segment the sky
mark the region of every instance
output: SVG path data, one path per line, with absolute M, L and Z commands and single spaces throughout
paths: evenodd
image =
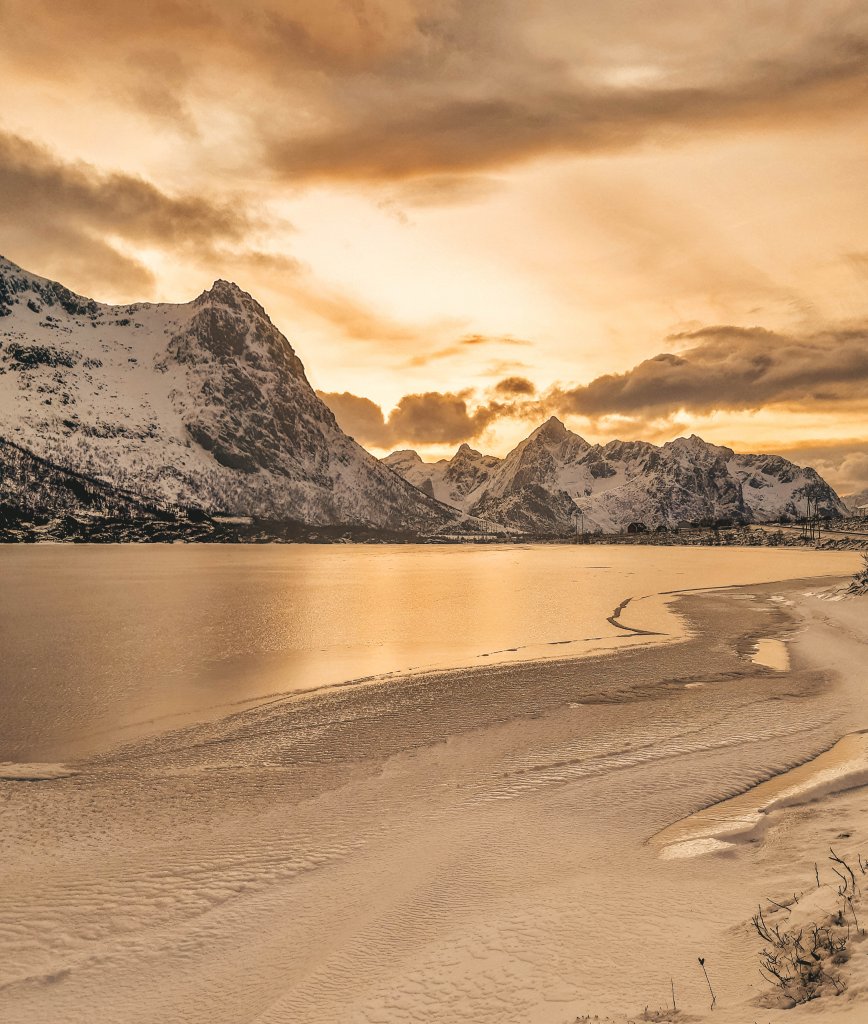
M 534 0 L 142 0 L 134 5 L 107 0 L 0 0 L 0 254 L 103 302 L 188 301 L 218 278 L 233 280 L 260 300 L 303 359 L 310 381 L 328 401 L 343 427 L 376 454 L 413 447 L 428 459 L 451 454 L 461 442 L 501 456 L 550 414 L 592 441 L 641 438 L 659 443 L 690 432 L 742 451 L 774 451 L 816 466 L 843 495 L 868 486 L 868 4 L 848 0 Z

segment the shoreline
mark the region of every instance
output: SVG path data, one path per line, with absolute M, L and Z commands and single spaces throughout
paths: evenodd
M 304 688 L 280 691 L 250 697 L 228 704 L 220 704 L 194 713 L 166 716 L 163 721 L 182 719 L 154 733 L 146 733 L 128 741 L 120 740 L 108 747 L 77 758 L 67 759 L 71 765 L 110 755 L 116 750 L 125 750 L 169 734 L 212 725 L 265 708 L 315 700 L 334 694 L 372 688 L 382 688 L 384 695 L 415 680 L 434 686 L 455 676 L 471 677 L 504 667 L 513 666 L 539 671 L 551 666 L 578 669 L 587 662 L 620 657 L 631 648 L 639 650 L 685 642 L 698 636 L 690 628 L 688 617 L 676 611 L 677 602 L 694 595 L 747 591 L 759 588 L 814 584 L 818 581 L 839 582 L 845 579 L 838 573 L 805 577 L 799 576 L 772 583 L 724 585 L 666 591 L 643 595 L 633 595 L 622 600 L 606 620 L 624 634 L 552 641 L 478 654 L 473 661 L 401 669 Z M 678 632 L 642 628 L 649 623 L 639 610 L 649 607 L 644 602 L 662 607 L 666 616 L 677 621 Z M 578 653 L 554 653 L 534 656 L 522 653 L 530 649 L 596 644 Z M 622 615 L 629 608 L 633 614 L 639 612 L 641 625 L 631 625 L 622 621 Z M 129 724 L 128 728 L 135 731 L 157 720 L 150 719 Z M 749 641 L 764 638 L 745 634 Z
M 786 810 L 801 807 L 868 786 L 868 729 L 845 734 L 825 750 L 735 796 L 697 812 L 666 827 L 649 840 L 664 859 L 675 859 L 727 852 L 739 843 L 760 841 L 765 833 Z
M 138 737 L 278 698 L 281 694 L 388 676 L 397 681 L 406 670 L 427 671 L 562 657 L 665 639 L 632 634 L 606 621 L 615 607 L 633 597 L 620 623 L 649 632 L 678 633 L 662 599 L 644 596 L 702 584 L 705 588 L 848 570 L 856 556 L 810 552 L 691 551 L 634 553 L 618 548 L 363 548 L 84 548 L 56 546 L 3 551 L 0 611 L 8 635 L 0 686 L 8 702 L 0 759 L 32 762 L 80 757 Z M 43 644 L 30 625 L 38 619 L 52 622 L 51 641 Z M 84 586 L 88 601 L 77 600 Z
M 504 677 L 514 676 L 527 701 L 526 713 L 537 714 L 543 705 L 530 701 L 530 687 L 537 686 L 542 692 L 537 695 L 554 707 L 568 699 L 545 680 L 541 687 L 540 672 L 546 670 L 568 686 L 573 676 L 617 677 L 621 672 L 619 661 L 637 662 L 643 653 L 654 654 L 687 644 L 702 650 L 711 631 L 695 625 L 694 618 L 704 618 L 678 609 L 678 605 L 705 596 L 726 600 L 726 596 L 815 585 L 818 580 L 831 582 L 846 579 L 836 573 L 821 576 L 797 577 L 779 582 L 684 589 L 628 598 L 618 606 L 632 605 L 634 613 L 642 601 L 661 601 L 680 620 L 684 633 L 674 636 L 625 625 L 619 627 L 641 637 L 646 635 L 661 638 L 623 646 L 623 642 L 577 656 L 555 654 L 544 658 L 521 658 L 404 670 L 305 689 L 287 691 L 245 701 L 246 706 L 222 716 L 196 721 L 87 756 L 80 762 L 112 762 L 131 749 L 183 745 L 190 739 L 221 725 L 244 724 L 260 715 L 285 713 L 286 719 L 304 718 L 307 711 L 317 712 L 331 703 L 364 702 L 371 697 L 386 718 L 392 696 L 401 701 L 408 691 L 423 691 L 433 707 L 441 690 L 451 695 L 458 688 L 478 693 L 485 690 L 497 692 Z M 756 628 L 723 629 L 723 640 L 715 644 L 716 653 L 722 653 L 732 643 L 730 672 L 741 670 L 744 675 L 767 673 L 763 666 L 752 665 L 742 654 L 744 648 L 767 635 L 768 626 L 758 624 Z M 667 686 L 692 685 L 704 673 L 693 671 L 693 651 L 677 659 L 680 676 L 667 682 Z M 523 716 L 518 702 L 511 705 L 511 719 Z M 490 722 L 483 720 L 460 731 L 470 731 Z M 783 622 L 788 610 L 775 608 Z M 648 675 L 663 675 L 652 670 Z M 473 711 L 465 705 L 461 711 Z M 560 646 L 559 641 L 546 646 Z
M 762 838 L 723 855 L 664 861 L 646 840 L 667 826 L 782 774 L 837 741 L 850 713 L 829 699 L 843 691 L 830 672 L 798 654 L 786 673 L 750 661 L 755 641 L 793 630 L 804 590 L 817 588 L 817 577 L 671 595 L 688 633 L 679 643 L 643 644 L 584 658 L 502 663 L 280 700 L 94 756 L 71 766 L 77 774 L 40 781 L 0 781 L 6 808 L 7 887 L 0 895 L 0 933 L 17 936 L 0 963 L 0 1011 L 23 1024 L 59 1017 L 72 1022 L 170 1019 L 181 1005 L 192 1024 L 402 1022 L 422 1012 L 435 1024 L 508 1022 L 567 1024 L 583 1013 L 621 1015 L 665 1003 L 672 974 L 680 1005 L 696 1018 L 708 1010 L 695 956 L 706 956 L 719 999 L 712 1019 L 741 1024 L 762 987 L 753 963 L 756 943 L 742 930 L 757 896 L 775 898 L 805 872 L 806 864 L 781 862 L 781 845 L 812 837 L 786 823 L 827 817 L 828 802 L 862 800 L 861 790 L 786 812 Z M 644 956 L 619 958 L 617 972 L 599 952 L 600 935 Z
M 782 876 L 775 879 L 777 889 L 755 893 L 762 914 L 777 928 L 810 931 L 817 923 L 831 925 L 840 877 L 832 872 L 839 853 L 862 866 L 862 851 L 868 847 L 868 704 L 864 703 L 862 688 L 868 606 L 859 596 L 842 601 L 843 588 L 836 593 L 810 591 L 784 599 L 799 617 L 799 627 L 784 640 L 795 664 L 828 669 L 833 651 L 835 656 L 835 697 L 855 690 L 856 701 L 851 704 L 851 728 L 820 751 L 723 800 L 711 804 L 666 826 L 647 840 L 659 858 L 684 865 L 697 858 L 713 863 L 733 857 L 775 862 Z M 865 933 L 857 926 L 847 956 L 839 960 L 835 980 L 826 982 L 822 994 L 797 1006 L 767 973 L 767 986 L 743 1007 L 721 1007 L 708 1018 L 737 1024 L 746 1009 L 769 1014 L 769 1021 L 816 1021 L 855 1024 L 863 1019 L 868 992 L 868 966 L 859 947 Z M 675 1023 L 683 1018 L 662 1006 L 653 1020 Z M 860 902 L 863 880 L 858 870 L 853 882 L 853 897 Z M 753 936 L 757 951 L 769 942 Z M 841 656 L 840 647 L 852 645 L 849 656 Z M 837 648 L 829 639 L 837 631 Z M 852 631 L 858 621 L 862 633 Z M 744 929 L 753 933 L 745 917 Z

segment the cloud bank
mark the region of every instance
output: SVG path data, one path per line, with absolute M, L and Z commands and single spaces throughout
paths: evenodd
M 85 260 L 114 283 L 149 291 L 152 284 L 151 272 L 111 240 L 192 250 L 240 243 L 253 227 L 252 217 L 241 207 L 191 194 L 168 194 L 144 179 L 127 174 L 104 172 L 87 163 L 63 161 L 46 148 L 14 135 L 0 132 L 0 194 L 3 198 L 3 217 L 0 226 L 0 251 L 33 252 L 34 261 L 43 262 L 42 254 L 47 251 L 55 261 L 69 249 L 69 259 Z
M 868 390 L 868 327 L 833 329 L 799 336 L 757 328 L 714 326 L 669 338 L 680 346 L 676 352 L 664 352 L 642 362 L 625 373 L 600 376 L 586 385 L 550 391 L 547 399 L 562 412 L 594 418 L 609 414 L 652 416 L 672 416 L 680 410 L 705 414 L 720 410 L 754 410 L 773 405 L 796 409 L 864 401 Z
M 8 67 L 33 78 L 109 88 L 119 103 L 195 138 L 207 134 L 206 96 L 232 112 L 239 138 L 270 173 L 289 181 L 333 179 L 374 181 L 432 178 L 423 202 L 442 192 L 445 201 L 453 201 L 449 177 L 457 175 L 461 194 L 471 190 L 473 176 L 548 154 L 595 154 L 686 141 L 703 131 L 785 129 L 831 117 L 850 116 L 868 103 L 868 15 L 858 0 L 781 3 L 768 0 L 722 10 L 681 0 L 663 0 L 644 10 L 625 0 L 604 5 L 551 0 L 529 6 L 517 0 L 365 0 L 360 3 L 253 0 L 243 6 L 224 0 L 185 4 L 162 0 L 136 5 L 100 0 L 58 5 L 44 0 L 5 0 L 0 10 Z
M 430 392 L 403 396 L 388 416 L 374 401 L 348 393 L 317 392 L 334 413 L 342 429 L 362 444 L 381 449 L 387 449 L 407 444 L 427 445 L 455 444 L 477 438 L 497 419 L 527 415 L 529 408 L 527 402 L 517 403 L 514 399 L 505 401 L 494 399 L 472 403 L 470 391 L 459 393 Z M 506 395 L 515 396 L 517 392 L 510 390 L 516 379 L 507 383 Z
M 374 402 L 351 394 L 321 394 L 344 428 L 362 443 L 384 450 L 401 444 L 432 445 L 474 441 L 498 420 L 540 420 L 551 413 L 582 418 L 594 426 L 607 417 L 616 417 L 621 431 L 640 436 L 656 435 L 680 432 L 682 417 L 776 409 L 798 412 L 861 411 L 868 400 L 868 327 L 839 328 L 800 335 L 722 325 L 672 336 L 679 350 L 661 353 L 623 373 L 602 375 L 581 386 L 555 385 L 538 395 L 535 385 L 524 377 L 503 378 L 481 398 L 468 391 L 457 394 L 431 392 L 403 397 L 389 416 Z M 778 450 L 804 464 L 811 464 L 845 494 L 868 488 L 868 441 L 857 440 L 844 444 L 806 444 Z

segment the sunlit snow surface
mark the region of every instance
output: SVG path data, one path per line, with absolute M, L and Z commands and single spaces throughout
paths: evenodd
M 503 663 L 340 688 L 250 707 L 73 762 L 74 777 L 2 781 L 4 885 L 0 889 L 0 1018 L 22 1024 L 49 1021 L 341 1024 L 410 1022 L 566 1024 L 580 1014 L 641 1010 L 673 978 L 685 1007 L 708 1007 L 695 957 L 707 958 L 721 1005 L 741 1005 L 759 985 L 744 924 L 756 896 L 790 884 L 795 868 L 763 853 L 663 860 L 650 836 L 829 747 L 860 715 L 854 693 L 796 656 L 789 673 L 758 666 L 746 654 L 758 638 L 791 633 L 791 607 L 772 598 L 786 592 L 799 602 L 806 586 L 776 585 L 678 599 L 670 615 L 686 617 L 686 639 L 662 643 L 646 638 L 615 656 Z M 844 555 L 733 563 L 733 551 L 716 551 L 679 578 L 682 589 L 795 573 L 844 572 L 858 560 Z M 579 595 L 571 549 L 530 554 L 546 567 L 555 610 L 568 607 L 564 592 Z M 619 572 L 618 601 L 643 594 L 639 555 Z M 202 646 L 218 619 L 202 604 L 197 633 L 181 618 L 190 649 Z M 526 639 L 564 639 L 557 617 L 549 630 Z M 505 596 L 516 579 L 514 567 L 496 578 Z M 658 589 L 670 589 L 664 568 L 657 566 Z M 587 592 L 598 586 L 593 575 L 578 576 Z M 212 580 L 212 602 L 227 583 Z

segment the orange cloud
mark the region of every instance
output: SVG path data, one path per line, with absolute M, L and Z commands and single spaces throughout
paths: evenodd
M 5 204 L 0 230 L 0 251 L 24 264 L 35 264 L 58 276 L 86 277 L 97 287 L 108 285 L 145 293 L 152 291 L 153 273 L 115 244 L 114 239 L 193 253 L 197 257 L 218 247 L 243 243 L 255 222 L 243 205 L 190 194 L 168 194 L 144 179 L 126 174 L 103 171 L 86 163 L 63 161 L 47 148 L 14 135 L 0 132 L 0 192 Z
M 387 417 L 382 408 L 368 399 L 348 393 L 317 393 L 331 408 L 342 428 L 361 443 L 383 449 L 405 444 L 432 445 L 457 443 L 476 439 L 494 422 L 501 419 L 526 418 L 540 412 L 541 408 L 532 399 L 535 390 L 530 382 L 519 377 L 501 381 L 494 390 L 495 397 L 473 403 L 473 392 L 449 393 L 430 392 L 404 395 Z
M 832 329 L 801 335 L 751 328 L 717 326 L 672 336 L 671 340 L 691 344 L 677 352 L 661 353 L 625 372 L 600 376 L 586 385 L 550 391 L 546 399 L 561 411 L 593 418 L 609 414 L 653 416 L 670 415 L 682 410 L 701 414 L 719 410 L 752 410 L 775 404 L 793 409 L 816 405 L 832 406 L 839 403 L 864 402 L 868 386 L 868 327 Z

